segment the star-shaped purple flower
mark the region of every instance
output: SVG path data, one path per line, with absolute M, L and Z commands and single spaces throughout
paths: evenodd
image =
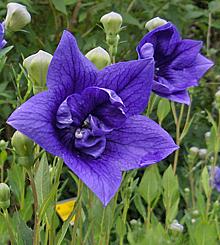
M 143 37 L 137 48 L 139 59 L 141 59 L 153 56 L 155 60 L 155 70 L 153 87 L 153 91 L 160 96 L 181 103 L 190 104 L 190 98 L 187 91 L 188 87 L 197 86 L 200 78 L 206 73 L 209 68 L 213 66 L 213 62 L 201 55 L 200 51 L 202 47 L 202 42 L 188 39 L 181 39 L 179 32 L 172 23 L 169 22 L 151 31 Z
M 5 39 L 4 41 L 4 34 L 5 34 L 4 30 L 4 26 L 1 22 L 0 24 L 0 49 L 2 49 L 6 44 L 7 43 Z
M 150 165 L 161 160 L 178 148 L 168 133 L 157 124 L 144 116 L 138 115 L 144 111 L 148 101 L 152 86 L 154 63 L 153 58 L 119 63 L 107 67 L 100 71 L 79 51 L 76 41 L 70 33 L 65 31 L 51 62 L 48 73 L 47 82 L 48 91 L 40 93 L 31 98 L 15 111 L 8 120 L 9 124 L 29 137 L 51 154 L 61 157 L 65 163 L 99 198 L 106 206 L 119 188 L 122 176 L 120 172 Z
M 216 189 L 219 193 L 220 191 L 220 167 L 216 167 L 218 166 L 214 167 L 211 167 L 210 170 L 210 180 L 212 187 Z

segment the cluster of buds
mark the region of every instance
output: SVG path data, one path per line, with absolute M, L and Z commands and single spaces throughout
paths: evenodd
M 113 57 L 116 55 L 117 51 L 117 47 L 120 39 L 119 32 L 121 31 L 122 21 L 122 17 L 120 14 L 113 12 L 111 12 L 101 17 L 100 21 L 102 24 L 104 28 L 104 30 L 106 34 L 106 41 L 109 47 L 111 56 Z
M 7 210 L 5 209 L 9 208 L 10 204 L 10 189 L 7 184 L 3 183 L 0 183 L 0 208 L 4 210 Z
M 6 30 L 10 32 L 15 32 L 20 30 L 25 27 L 25 26 L 31 22 L 31 16 L 29 12 L 27 10 L 26 6 L 16 3 L 12 3 L 12 2 L 7 4 L 7 14 L 4 22 L 3 23 L 5 27 Z
M 44 51 L 41 50 L 37 52 L 37 53 L 30 56 L 25 59 L 24 58 L 23 65 L 26 69 L 28 73 L 28 76 L 31 81 L 33 86 L 33 90 L 34 94 L 36 94 L 45 90 L 46 90 L 46 83 L 48 68 L 53 56 L 50 54 Z
M 24 167 L 29 168 L 33 165 L 34 161 L 34 142 L 20 132 L 18 131 L 16 131 L 13 136 L 11 142 L 16 154 L 17 163 L 24 166 Z

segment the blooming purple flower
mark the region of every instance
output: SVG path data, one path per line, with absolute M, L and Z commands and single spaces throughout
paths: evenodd
M 0 25 L 0 49 L 2 49 L 6 44 L 7 43 L 5 39 L 4 41 L 4 26 L 1 22 Z
M 210 180 L 212 187 L 216 189 L 219 193 L 220 191 L 220 167 L 211 167 L 210 170 Z
M 153 87 L 153 91 L 160 96 L 180 103 L 189 104 L 190 102 L 190 98 L 187 91 L 187 88 L 198 85 L 199 80 L 213 64 L 213 62 L 209 60 L 199 53 L 202 47 L 202 42 L 188 39 L 181 39 L 179 32 L 172 23 L 169 22 L 153 30 L 144 36 L 137 47 L 137 52 L 140 60 L 141 59 L 153 56 L 155 60 L 155 70 Z
M 50 63 L 47 79 L 48 91 L 37 94 L 27 101 L 12 114 L 8 120 L 9 124 L 29 137 L 51 154 L 61 157 L 65 163 L 99 198 L 106 206 L 116 192 L 120 185 L 122 177 L 121 172 L 128 170 L 147 166 L 161 160 L 178 148 L 168 133 L 157 124 L 144 116 L 136 115 L 143 112 L 147 104 L 152 87 L 154 63 L 153 58 L 118 63 L 99 70 L 79 51 L 76 41 L 70 33 L 65 31 Z

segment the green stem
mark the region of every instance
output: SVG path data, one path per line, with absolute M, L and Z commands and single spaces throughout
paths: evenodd
M 39 215 L 38 210 L 38 200 L 36 187 L 33 175 L 32 174 L 31 169 L 27 169 L 27 172 L 29 177 L 30 183 L 32 190 L 34 201 L 34 211 L 35 213 L 34 228 L 33 245 L 38 245 L 39 243 L 39 239 L 40 225 L 40 221 L 38 215 Z
M 3 162 L 0 168 L 1 174 L 1 183 L 5 182 L 4 181 L 4 165 Z
M 179 117 L 177 117 L 176 109 L 175 106 L 174 102 L 171 102 L 171 106 L 174 118 L 174 119 L 176 126 L 176 143 L 179 147 L 181 143 L 180 134 L 180 129 L 183 115 L 184 109 L 184 104 L 181 105 L 181 107 Z M 174 158 L 173 169 L 175 175 L 177 167 L 178 162 L 179 152 L 179 150 L 180 149 L 176 150 Z
M 82 195 L 83 183 L 79 178 L 78 183 L 78 189 L 76 205 L 76 213 L 75 222 L 73 228 L 72 236 L 71 245 L 75 245 L 76 244 L 77 236 L 77 230 L 80 217 L 81 218 L 82 200 Z M 82 238 L 82 234 L 80 234 L 80 239 Z
M 154 108 L 154 106 L 157 100 L 158 96 L 156 94 L 152 93 L 150 97 L 147 109 L 146 115 L 149 117 L 152 112 Z
M 208 19 L 208 27 L 207 34 L 206 43 L 207 47 L 206 52 L 207 50 L 207 56 L 210 56 L 210 47 L 211 33 L 212 18 L 212 16 L 211 12 L 209 12 Z
M 11 223 L 9 219 L 8 209 L 7 211 L 7 209 L 3 211 L 3 215 L 6 222 L 10 237 L 10 241 L 12 245 L 16 245 L 16 240 L 14 234 L 13 229 L 11 225 Z
M 104 235 L 103 237 L 104 230 L 103 232 L 105 218 L 106 208 L 105 207 L 103 208 L 102 219 L 101 224 L 100 229 L 101 227 L 100 231 L 101 230 L 100 232 L 99 243 L 97 244 L 102 245 L 103 243 L 103 239 Z

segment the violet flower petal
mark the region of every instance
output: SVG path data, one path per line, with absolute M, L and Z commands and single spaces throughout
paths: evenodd
M 85 88 L 89 86 L 93 86 L 96 80 L 97 69 L 80 51 L 78 47 L 75 39 L 71 33 L 67 31 L 64 31 L 63 35 L 57 48 L 53 56 L 53 58 L 50 64 L 47 77 L 47 86 L 49 90 L 54 89 L 59 90 L 59 92 L 64 98 L 71 94 L 82 91 Z
M 102 70 L 98 73 L 97 83 L 96 86 L 107 88 L 115 91 L 122 100 L 125 106 L 125 112 L 128 116 L 141 113 L 145 110 L 148 102 L 152 87 L 153 77 L 154 63 L 153 58 L 148 58 L 150 59 L 146 59 L 135 61 L 121 62 L 107 67 Z
M 156 123 L 150 119 L 144 116 L 138 115 L 140 116 L 133 116 L 127 119 L 123 126 L 107 135 L 107 143 L 106 147 L 105 156 L 107 155 L 110 161 L 117 162 L 120 166 L 123 171 L 137 168 L 146 166 L 160 161 L 166 157 L 174 151 L 179 148 L 174 142 L 170 135 Z

